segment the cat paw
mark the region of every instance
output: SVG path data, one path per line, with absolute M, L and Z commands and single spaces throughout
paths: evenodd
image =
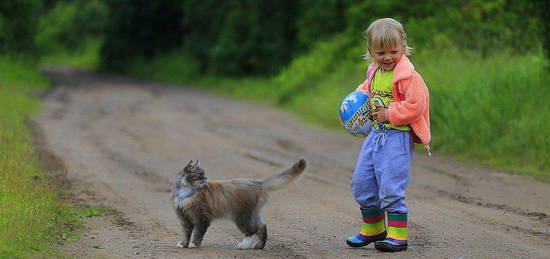
M 185 248 L 186 246 L 185 247 L 181 241 L 177 243 L 176 246 L 178 248 Z
M 188 247 L 191 248 L 197 248 L 198 247 L 195 243 L 191 242 Z
M 259 239 L 257 235 L 254 235 L 246 237 L 237 245 L 238 250 L 239 249 L 254 249 L 259 241 Z

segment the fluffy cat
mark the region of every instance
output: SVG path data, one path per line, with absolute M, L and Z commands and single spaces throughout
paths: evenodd
M 225 181 L 207 181 L 203 169 L 199 167 L 199 161 L 193 162 L 193 159 L 182 169 L 178 173 L 172 192 L 172 199 L 175 210 L 182 226 L 183 238 L 176 247 L 199 247 L 208 228 L 213 220 L 219 218 L 230 218 L 246 236 L 237 246 L 241 249 L 263 249 L 267 240 L 267 228 L 262 218 L 262 209 L 268 200 L 268 192 L 276 190 L 290 183 L 300 176 L 306 166 L 305 159 L 300 159 L 290 168 L 280 173 L 261 180 L 245 179 L 237 179 Z M 194 232 L 193 240 L 190 244 L 191 233 Z

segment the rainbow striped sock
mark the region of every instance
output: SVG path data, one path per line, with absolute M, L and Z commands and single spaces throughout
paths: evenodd
M 388 235 L 384 241 L 388 242 L 395 245 L 407 245 L 407 213 L 388 213 Z
M 346 241 L 350 246 L 363 246 L 378 240 L 382 240 L 386 237 L 385 224 L 385 215 L 384 211 L 379 208 L 371 208 L 367 209 L 362 209 L 361 211 L 363 219 L 363 224 L 360 233 L 354 236 L 347 238 Z

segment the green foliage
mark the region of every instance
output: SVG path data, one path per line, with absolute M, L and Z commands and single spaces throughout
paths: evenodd
M 16 54 L 33 53 L 35 50 L 35 46 L 33 36 L 36 32 L 36 26 L 41 8 L 41 0 L 2 0 L 0 3 L 0 54 Z
M 418 69 L 430 86 L 431 100 L 431 114 L 434 149 L 439 151 L 485 162 L 492 165 L 506 167 L 522 171 L 547 172 L 550 168 L 550 153 L 548 149 L 550 145 L 550 124 L 547 119 L 550 115 L 550 106 L 548 102 L 550 79 L 549 74 L 545 69 L 547 62 L 540 53 L 520 56 L 504 55 L 484 59 L 477 53 L 452 51 L 448 52 L 426 52 L 420 53 L 415 59 Z
M 537 11 L 536 13 L 538 17 L 539 17 L 541 22 L 540 26 L 540 30 L 542 33 L 543 43 L 543 47 L 546 53 L 548 60 L 550 60 L 550 33 L 548 33 L 550 30 L 550 23 L 547 21 L 550 21 L 550 2 L 546 0 L 533 0 L 535 8 Z M 550 66 L 548 69 L 550 70 Z
M 39 107 L 38 100 L 28 97 L 32 92 L 44 90 L 47 86 L 46 80 L 29 64 L 0 56 L 0 69 L 2 73 L 0 77 L 0 241 L 0 258 L 26 258 L 31 256 L 42 257 L 51 257 L 56 254 L 50 247 L 69 237 L 70 231 L 79 224 L 70 208 L 60 201 L 58 192 L 50 184 L 50 175 L 39 166 L 39 162 L 34 148 L 27 138 L 31 133 L 26 123 L 30 116 L 36 112 Z
M 489 56 L 504 48 L 513 48 L 519 51 L 530 51 L 542 47 L 549 50 L 547 19 L 549 15 L 547 0 L 494 0 L 490 1 L 476 0 L 430 0 L 420 1 L 380 0 L 365 1 L 351 0 L 319 0 L 281 1 L 229 0 L 225 1 L 207 0 L 76 0 L 72 1 L 62 0 L 5 0 L 0 2 L 0 52 L 35 53 L 34 37 L 43 53 L 61 49 L 69 52 L 84 45 L 90 35 L 97 39 L 99 34 L 106 36 L 101 52 L 102 68 L 114 71 L 121 71 L 135 59 L 147 60 L 183 47 L 199 62 L 200 71 L 234 75 L 275 74 L 297 54 L 343 31 L 355 38 L 376 18 L 394 17 L 404 24 L 409 34 L 412 46 L 446 48 L 453 46 L 479 52 L 484 56 Z M 40 16 L 40 27 L 36 26 Z
M 242 7 L 228 13 L 225 25 L 221 32 L 216 45 L 213 49 L 212 61 L 217 65 L 213 67 L 214 71 L 224 72 L 232 74 L 256 73 L 275 73 L 282 64 L 286 64 L 297 50 L 293 41 L 296 33 L 295 16 L 287 14 L 296 12 L 297 6 L 296 1 L 289 0 L 285 1 L 258 1 L 249 0 L 243 7 L 240 0 L 238 6 Z M 225 70 L 225 66 L 229 66 L 233 63 L 237 64 L 230 70 Z M 242 17 L 248 13 L 251 13 L 249 20 Z
M 69 53 L 79 51 L 86 47 L 89 41 L 100 38 L 106 23 L 108 11 L 106 4 L 103 2 L 95 0 L 76 0 L 69 2 L 59 2 L 50 10 L 41 16 L 38 29 L 39 33 L 36 36 L 36 42 L 42 53 L 49 55 L 53 53 Z
M 104 206 L 88 206 L 88 207 L 81 209 L 77 211 L 77 215 L 81 218 L 86 218 L 99 216 L 109 214 L 111 214 L 115 212 L 112 208 Z
M 301 0 L 301 11 L 297 23 L 297 28 L 298 32 L 296 37 L 299 45 L 302 46 L 312 47 L 320 41 L 324 41 L 329 40 L 331 36 L 345 30 L 347 25 L 346 22 L 346 11 L 355 0 Z
M 180 1 L 170 0 L 158 0 L 154 1 L 146 0 L 106 0 L 110 11 L 108 23 L 105 30 L 105 40 L 100 53 L 102 62 L 101 67 L 106 70 L 117 71 L 124 71 L 127 65 L 132 62 L 134 58 L 141 58 L 150 59 L 160 54 L 168 52 L 176 48 L 181 46 L 183 38 L 183 28 L 181 25 L 182 13 Z
M 216 43 L 217 35 L 220 33 L 223 26 L 225 13 L 229 6 L 228 1 L 214 1 L 192 0 L 185 0 L 182 4 L 183 15 L 182 20 L 182 24 L 186 29 L 184 43 L 185 48 L 188 49 L 195 59 L 199 61 L 201 74 L 207 70 L 210 57 L 210 51 Z
M 60 49 L 50 52 L 45 53 L 40 56 L 40 63 L 44 64 L 53 65 L 68 66 L 78 68 L 83 68 L 93 70 L 98 68 L 101 62 L 99 52 L 103 42 L 101 39 L 96 38 L 92 38 L 78 44 L 82 44 L 77 49 L 70 51 Z
M 163 53 L 155 50 L 155 44 L 146 44 L 153 40 L 175 43 L 174 45 L 163 46 L 162 51 L 169 52 L 179 44 L 198 61 L 200 72 L 209 72 L 229 75 L 274 74 L 290 61 L 292 57 L 305 48 L 313 45 L 321 38 L 327 39 L 331 35 L 344 29 L 345 25 L 344 13 L 351 0 L 295 1 L 288 0 L 280 1 L 230 0 L 226 1 L 204 0 L 183 0 L 180 6 L 175 6 L 174 1 L 161 1 L 170 7 L 157 8 L 157 2 L 111 0 L 111 18 L 102 55 L 106 69 L 123 70 L 124 64 L 133 62 L 134 58 L 148 60 Z M 143 21 L 180 27 L 181 33 L 175 34 L 170 31 L 159 33 L 160 29 L 145 25 Z M 178 36 L 178 40 L 162 39 L 168 35 Z M 166 14 L 166 10 L 175 10 L 174 15 Z M 141 49 L 142 44 L 150 47 Z M 181 16 L 181 20 L 176 19 L 177 14 Z M 119 62 L 120 66 L 113 64 Z M 175 13 L 179 9 L 181 13 Z
M 151 60 L 139 59 L 134 60 L 131 65 L 127 66 L 128 73 L 136 77 L 171 83 L 176 83 L 189 82 L 193 80 L 198 76 L 199 64 L 187 54 L 179 49 L 159 56 Z
M 352 46 L 356 43 L 343 35 L 338 35 L 329 42 L 324 42 L 320 43 L 311 51 L 306 55 L 300 56 L 294 59 L 290 65 L 282 70 L 277 76 L 273 78 L 274 84 L 278 85 L 279 93 L 278 102 L 282 104 L 292 99 L 297 95 L 305 94 L 310 95 L 310 90 L 316 87 L 345 63 L 354 59 L 345 53 L 351 53 L 355 54 L 355 59 L 359 61 L 361 56 L 360 50 Z
M 507 0 L 484 1 L 480 0 L 433 0 L 404 2 L 399 0 L 374 0 L 370 1 L 344 0 L 257 1 L 253 0 L 185 0 L 181 1 L 171 0 L 154 1 L 108 0 L 111 13 L 105 43 L 102 50 L 104 68 L 122 72 L 125 64 L 133 62 L 134 58 L 147 60 L 182 47 L 198 62 L 200 72 L 230 75 L 274 75 L 294 57 L 303 51 L 315 46 L 320 41 L 325 41 L 345 30 L 350 38 L 357 38 L 374 19 L 385 17 L 393 17 L 402 22 L 408 31 L 411 45 L 420 48 L 442 48 L 457 47 L 476 51 L 487 57 L 503 49 L 515 48 L 519 51 L 531 51 L 539 48 L 544 37 L 544 12 L 536 10 L 546 5 L 539 1 Z
M 493 1 L 473 0 L 464 1 L 460 0 L 441 0 L 411 1 L 406 4 L 398 0 L 375 0 L 373 1 L 363 1 L 349 8 L 348 17 L 348 28 L 350 32 L 364 31 L 371 22 L 375 19 L 386 17 L 392 17 L 403 23 L 413 47 L 424 48 L 433 47 L 442 48 L 457 47 L 477 51 L 484 56 L 495 54 L 504 49 L 513 48 L 521 52 L 539 49 L 543 33 L 540 26 L 544 23 L 539 16 L 531 14 L 536 13 L 536 7 L 532 1 L 514 0 L 497 0 Z
M 279 67 L 287 63 L 299 48 L 295 41 L 297 30 L 296 15 L 299 10 L 299 2 L 290 0 L 279 1 L 231 0 L 220 3 L 215 0 L 188 0 L 183 3 L 184 16 L 183 25 L 187 31 L 185 35 L 185 46 L 189 53 L 193 53 L 196 59 L 200 61 L 202 69 L 211 71 L 215 73 L 236 75 L 243 74 L 274 74 Z

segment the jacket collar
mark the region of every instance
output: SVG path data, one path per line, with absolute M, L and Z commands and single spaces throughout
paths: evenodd
M 394 84 L 395 83 L 403 79 L 404 79 L 408 78 L 412 76 L 414 72 L 414 65 L 413 65 L 405 54 L 402 54 L 402 55 L 399 61 L 396 65 L 394 69 L 394 72 L 392 80 Z M 373 63 L 369 66 L 368 73 L 368 77 L 372 79 L 372 77 L 379 67 L 379 66 Z

